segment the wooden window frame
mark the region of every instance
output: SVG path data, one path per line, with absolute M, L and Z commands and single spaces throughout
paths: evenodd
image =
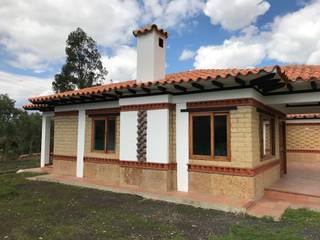
M 261 161 L 269 160 L 275 156 L 275 118 L 272 116 L 261 113 L 259 119 L 260 123 L 259 124 L 259 129 L 260 149 L 260 155 Z M 264 152 L 264 148 L 263 130 L 263 119 L 267 119 L 270 120 L 270 144 L 271 150 L 270 148 L 270 153 L 265 155 Z
M 91 141 L 91 152 L 102 153 L 112 154 L 116 152 L 116 148 L 117 140 L 116 141 L 117 135 L 117 120 L 116 116 L 105 116 L 103 117 L 94 117 L 92 118 L 92 122 Z M 98 150 L 94 149 L 95 133 L 95 125 L 97 120 L 103 120 L 105 121 L 105 125 L 104 140 L 105 140 L 104 145 L 104 150 Z M 113 151 L 107 150 L 107 145 L 108 137 L 107 139 L 108 129 L 108 121 L 111 120 L 115 120 L 115 137 L 114 135 L 115 141 L 115 146 Z
M 213 112 L 189 112 L 189 159 L 198 160 L 222 161 L 230 161 L 231 159 L 231 135 L 230 120 L 230 116 L 229 112 L 221 112 L 217 113 Z M 210 120 L 211 142 L 210 147 L 212 148 L 210 149 L 211 153 L 209 157 L 209 155 L 199 155 L 193 154 L 193 117 L 196 116 L 210 116 Z M 215 156 L 214 153 L 214 144 L 214 117 L 216 116 L 226 116 L 227 120 L 227 156 Z

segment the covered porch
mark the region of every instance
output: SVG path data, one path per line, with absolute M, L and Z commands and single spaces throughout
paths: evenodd
M 265 189 L 265 197 L 276 200 L 286 201 L 296 205 L 309 206 L 313 208 L 320 209 L 320 141 L 320 120 L 319 115 L 320 109 L 319 98 L 320 94 L 317 92 L 310 92 L 308 93 L 295 93 L 283 95 L 279 95 L 275 94 L 271 96 L 267 97 L 268 104 L 282 112 L 288 115 L 283 132 L 282 147 L 283 154 L 281 159 L 283 171 L 280 180 Z M 311 87 L 315 85 L 310 84 Z

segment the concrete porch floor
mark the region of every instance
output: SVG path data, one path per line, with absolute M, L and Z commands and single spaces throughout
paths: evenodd
M 105 191 L 109 191 L 117 193 L 133 194 L 149 199 L 164 201 L 180 204 L 190 205 L 191 206 L 224 211 L 238 213 L 246 213 L 248 208 L 255 202 L 247 199 L 242 199 L 230 198 L 222 196 L 215 196 L 202 194 L 198 194 L 187 192 L 179 192 L 175 191 L 171 192 L 151 192 L 145 191 L 136 187 L 128 186 L 111 185 L 99 180 L 84 178 L 79 178 L 71 176 L 65 176 L 49 173 L 49 174 L 32 177 L 27 179 L 31 180 L 60 183 L 70 185 L 87 188 L 92 188 Z M 36 172 L 33 168 L 31 172 Z M 40 171 L 44 172 L 44 170 L 37 170 Z M 28 170 L 24 171 L 27 172 Z
M 279 219 L 288 207 L 295 208 L 308 208 L 313 210 L 320 211 L 320 161 L 309 161 L 306 159 L 299 161 L 289 161 L 287 174 L 283 176 L 280 180 L 265 190 L 265 196 L 249 208 L 248 213 L 258 217 L 267 216 L 271 216 L 276 219 Z

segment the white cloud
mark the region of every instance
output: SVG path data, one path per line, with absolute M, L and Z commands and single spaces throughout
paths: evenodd
M 0 84 L 1 94 L 8 94 L 10 98 L 16 100 L 16 107 L 20 107 L 25 104 L 28 103 L 27 99 L 32 96 L 46 95 L 52 93 L 51 87 L 51 83 L 53 80 L 53 78 L 41 78 L 15 74 L 0 71 Z
M 176 27 L 181 27 L 185 26 L 185 20 L 192 17 L 201 12 L 203 8 L 204 4 L 204 0 L 144 0 L 145 12 L 145 21 L 154 21 L 163 27 L 169 28 Z
M 257 41 L 259 32 L 255 26 L 249 26 L 242 31 L 240 37 L 233 37 L 224 41 L 222 45 L 216 45 L 202 46 L 197 50 L 194 64 L 195 68 L 239 68 L 252 67 L 262 62 L 262 61 L 266 56 L 266 50 L 264 45 Z
M 257 17 L 266 13 L 270 7 L 270 5 L 267 1 L 261 0 L 208 0 L 204 8 L 204 13 L 209 16 L 212 24 L 215 25 L 221 24 L 222 27 L 228 30 L 236 30 L 241 29 L 256 21 Z
M 0 9 L 0 45 L 4 46 L 6 51 L 12 56 L 10 63 L 17 67 L 26 68 L 36 70 L 43 70 L 48 64 L 56 62 L 59 58 L 64 57 L 65 42 L 69 33 L 78 27 L 82 28 L 97 41 L 99 45 L 110 47 L 128 42 L 131 38 L 133 29 L 137 27 L 137 24 L 141 14 L 137 0 L 110 0 L 106 1 L 94 0 L 89 1 L 85 0 L 57 0 L 53 1 L 49 0 L 34 0 L 30 1 L 18 0 L 13 1 L 9 0 L 1 0 Z
M 187 49 L 184 49 L 179 58 L 180 61 L 182 61 L 186 60 L 191 59 L 195 56 L 195 52 Z
M 254 66 L 258 64 L 262 61 L 265 56 L 265 52 L 263 47 L 259 44 L 248 44 L 240 40 L 234 39 L 236 40 L 226 40 L 222 45 L 218 45 L 204 46 L 199 48 L 196 55 L 195 60 L 194 67 L 198 69 L 203 68 L 233 68 L 250 67 Z
M 284 63 L 320 64 L 320 0 L 313 1 L 309 4 L 294 12 L 292 12 L 280 17 L 276 17 L 273 22 L 263 27 L 264 31 L 260 31 L 255 27 L 251 26 L 244 28 L 239 37 L 232 37 L 224 42 L 220 45 L 212 45 L 200 47 L 197 52 L 194 65 L 197 68 L 226 67 L 243 67 L 254 66 L 261 63 L 265 59 L 275 60 Z
M 132 80 L 136 78 L 136 69 L 137 55 L 136 50 L 137 49 L 126 46 L 120 46 L 115 52 L 114 56 L 110 57 L 104 56 L 102 60 L 104 65 L 108 71 L 107 79 L 109 80 L 111 79 L 114 81 L 119 81 Z
M 320 0 L 312 2 L 310 5 L 308 5 L 295 12 L 287 14 L 281 17 L 277 17 L 271 25 L 270 31 L 261 33 L 261 35 L 267 45 L 269 58 L 277 60 L 286 63 L 316 63 L 320 64 L 320 37 Z

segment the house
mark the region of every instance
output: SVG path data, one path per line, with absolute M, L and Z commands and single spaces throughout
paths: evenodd
M 50 135 L 54 133 L 53 164 L 53 172 L 57 174 L 96 179 L 118 186 L 130 186 L 147 191 L 165 192 L 178 191 L 222 196 L 243 199 L 260 199 L 264 194 L 265 190 L 287 174 L 287 162 L 308 159 L 312 162 L 319 161 L 320 144 L 319 139 L 320 128 L 319 113 L 320 66 L 310 65 L 273 66 L 243 69 L 207 69 L 165 74 L 165 59 L 168 33 L 154 24 L 134 31 L 133 33 L 137 40 L 137 79 L 44 96 L 29 98 L 30 104 L 23 107 L 28 110 L 38 110 L 42 112 L 42 133 L 41 166 L 49 165 L 50 147 Z M 50 131 L 52 123 L 55 131 Z

